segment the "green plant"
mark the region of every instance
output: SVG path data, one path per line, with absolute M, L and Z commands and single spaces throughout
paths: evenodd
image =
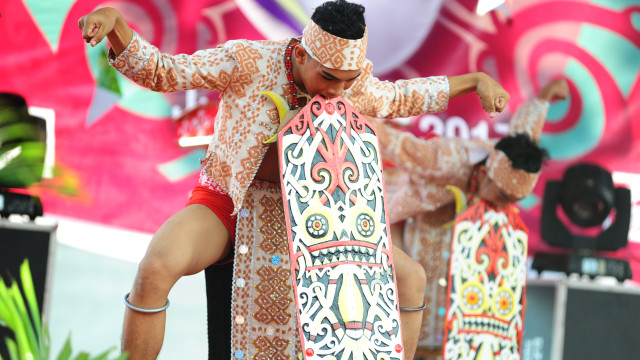
M 20 267 L 20 279 L 22 287 L 22 293 L 15 278 L 8 287 L 5 280 L 0 279 L 0 326 L 8 327 L 13 333 L 15 338 L 6 337 L 5 341 L 8 351 L 11 360 L 49 360 L 49 335 L 47 327 L 43 325 L 37 301 L 28 260 L 25 259 Z M 113 347 L 95 357 L 91 357 L 88 353 L 82 352 L 73 358 L 70 338 L 67 338 L 66 342 L 56 360 L 108 360 L 110 352 L 117 350 Z M 127 358 L 127 354 L 122 354 L 114 360 L 123 360 Z

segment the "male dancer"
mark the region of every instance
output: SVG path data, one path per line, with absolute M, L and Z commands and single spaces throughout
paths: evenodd
M 539 91 L 537 97 L 519 106 L 510 123 L 509 134 L 498 142 L 442 138 L 420 139 L 407 132 L 398 132 L 374 119 L 381 145 L 383 160 L 394 163 L 398 167 L 385 169 L 385 176 L 390 222 L 402 224 L 393 226 L 392 238 L 396 246 L 402 246 L 408 255 L 419 262 L 426 269 L 428 289 L 426 293 L 419 347 L 436 351 L 441 347 L 444 322 L 444 309 L 446 298 L 446 287 L 442 282 L 447 278 L 452 222 L 456 217 L 454 195 L 445 185 L 454 185 L 462 189 L 469 201 L 484 199 L 499 208 L 505 208 L 525 197 L 533 190 L 546 154 L 537 146 L 551 101 L 565 99 L 570 92 L 565 79 L 557 79 L 550 82 Z
M 301 38 L 272 41 L 234 40 L 212 49 L 201 50 L 191 55 L 170 55 L 161 53 L 128 26 L 125 20 L 114 8 L 101 8 L 79 19 L 79 27 L 86 42 L 94 46 L 107 37 L 111 45 L 109 52 L 110 64 L 138 84 L 156 91 L 178 91 L 190 89 L 206 89 L 220 92 L 221 101 L 216 120 L 216 131 L 209 147 L 200 179 L 187 206 L 165 222 L 154 236 L 140 265 L 131 292 L 125 298 L 127 307 L 124 321 L 123 350 L 129 351 L 131 360 L 156 358 L 162 346 L 168 293 L 180 277 L 198 272 L 227 258 L 241 233 L 248 230 L 244 225 L 236 227 L 244 219 L 258 218 L 259 209 L 254 205 L 246 205 L 256 191 L 278 181 L 277 148 L 263 143 L 276 132 L 279 125 L 275 110 L 261 91 L 271 91 L 283 96 L 292 108 L 303 106 L 306 96 L 320 95 L 330 98 L 341 96 L 362 114 L 382 118 L 404 117 L 445 110 L 449 99 L 475 91 L 484 109 L 492 116 L 504 109 L 509 97 L 505 90 L 486 74 L 477 73 L 448 77 L 444 76 L 385 82 L 372 76 L 372 64 L 366 58 L 367 35 L 362 6 L 341 0 L 327 2 L 316 8 Z M 400 250 L 394 251 L 400 307 L 421 308 L 425 284 L 423 268 Z M 402 329 L 406 358 L 411 360 L 416 344 L 420 319 L 419 311 L 401 312 Z M 249 314 L 237 313 L 244 307 L 234 307 L 235 326 L 241 327 Z M 248 253 L 244 247 L 235 252 L 235 274 L 249 272 L 237 265 L 239 256 Z M 260 351 L 254 344 L 236 351 L 236 357 Z M 268 195 L 281 202 L 278 185 Z M 234 330 L 233 337 L 244 337 L 245 333 Z M 292 346 L 283 346 L 285 352 L 289 352 Z M 266 335 L 275 334 L 268 327 Z

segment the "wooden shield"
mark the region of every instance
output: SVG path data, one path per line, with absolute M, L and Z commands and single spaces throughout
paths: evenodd
M 517 208 L 512 206 L 502 212 L 484 201 L 480 201 L 458 216 L 455 223 L 452 239 L 448 283 L 447 305 L 443 351 L 444 359 L 520 359 L 524 317 L 528 231 L 518 214 Z
M 291 269 L 302 349 L 305 359 L 403 359 L 403 352 L 395 276 L 386 209 L 381 163 L 375 129 L 342 98 L 325 99 L 317 95 L 278 135 L 279 157 L 285 215 L 288 233 Z

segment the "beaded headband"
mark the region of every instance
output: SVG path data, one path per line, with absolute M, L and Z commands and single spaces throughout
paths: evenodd
M 514 169 L 510 160 L 504 152 L 499 150 L 493 150 L 487 162 L 488 174 L 489 178 L 493 180 L 500 189 L 508 195 L 512 196 L 518 199 L 522 199 L 532 191 L 535 186 L 541 172 L 531 173 L 521 169 Z
M 340 70 L 359 70 L 363 65 L 366 57 L 367 39 L 367 29 L 361 39 L 353 40 L 341 38 L 324 31 L 321 27 L 311 20 L 303 31 L 302 40 L 302 44 L 307 53 L 323 65 L 331 69 Z

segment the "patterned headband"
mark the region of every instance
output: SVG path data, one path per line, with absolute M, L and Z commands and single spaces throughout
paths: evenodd
M 302 44 L 307 53 L 323 65 L 331 69 L 340 70 L 359 70 L 363 65 L 366 57 L 367 39 L 367 29 L 361 39 L 353 40 L 341 38 L 333 35 L 325 31 L 318 25 L 310 20 L 303 32 Z
M 504 152 L 499 150 L 493 150 L 487 162 L 488 174 L 489 178 L 493 180 L 500 189 L 508 195 L 512 196 L 518 199 L 522 199 L 532 191 L 535 186 L 541 172 L 531 173 L 521 169 L 514 169 L 510 160 Z

